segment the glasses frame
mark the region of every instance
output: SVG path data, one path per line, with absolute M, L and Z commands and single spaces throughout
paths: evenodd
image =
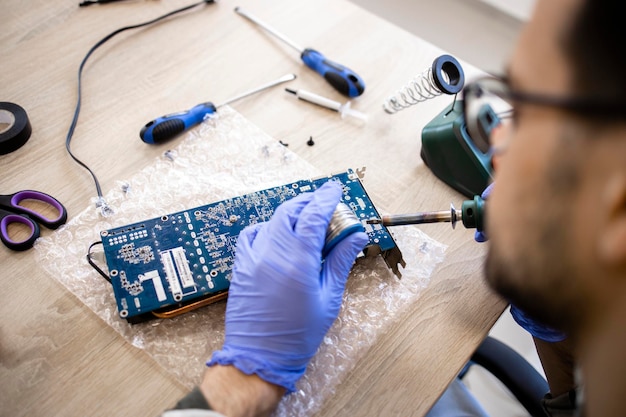
M 626 119 L 626 100 L 614 100 L 598 97 L 574 97 L 545 95 L 536 93 L 531 93 L 513 90 L 506 76 L 489 76 L 481 77 L 467 84 L 463 89 L 463 116 L 466 122 L 470 136 L 475 135 L 480 131 L 476 127 L 476 115 L 472 115 L 472 120 L 468 116 L 469 110 L 468 100 L 479 99 L 484 93 L 488 93 L 506 101 L 557 108 L 571 112 L 581 116 L 591 117 L 603 119 Z M 491 146 L 490 137 L 482 137 L 471 138 L 475 141 L 483 141 Z M 489 87 L 486 81 L 497 83 L 502 88 L 498 91 Z

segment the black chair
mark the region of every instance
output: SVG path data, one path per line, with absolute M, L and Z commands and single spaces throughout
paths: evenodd
M 517 352 L 505 344 L 492 337 L 488 336 L 475 351 L 468 363 L 460 373 L 459 378 L 463 378 L 472 365 L 478 365 L 485 369 L 497 378 L 504 386 L 508 388 L 530 415 L 534 417 L 548 417 L 540 402 L 549 391 L 548 383 L 541 374 Z

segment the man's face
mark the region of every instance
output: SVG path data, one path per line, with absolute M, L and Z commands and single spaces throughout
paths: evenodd
M 516 102 L 514 123 L 508 128 L 511 138 L 507 149 L 499 161 L 494 190 L 489 198 L 487 226 L 490 240 L 490 246 L 486 269 L 487 280 L 499 292 L 510 301 L 536 318 L 553 325 L 568 329 L 577 321 L 580 310 L 581 285 L 577 277 L 585 271 L 581 264 L 585 249 L 577 244 L 580 230 L 573 207 L 580 206 L 581 185 L 581 144 L 572 128 L 571 115 L 557 109 Z M 523 32 L 510 64 L 509 75 L 513 90 L 545 95 L 570 96 L 570 72 L 566 58 L 559 44 L 561 36 L 566 36 L 568 26 L 573 19 L 578 2 L 547 0 L 538 2 L 536 13 Z

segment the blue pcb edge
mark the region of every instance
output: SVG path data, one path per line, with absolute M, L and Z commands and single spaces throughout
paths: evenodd
M 281 203 L 302 193 L 313 191 L 328 181 L 339 181 L 343 186 L 343 200 L 361 221 L 370 241 L 362 253 L 366 256 L 382 256 L 388 266 L 397 276 L 401 276 L 398 265 L 406 266 L 401 253 L 389 231 L 384 226 L 367 224 L 365 220 L 380 216 L 367 194 L 361 182 L 362 171 L 348 171 L 315 179 L 298 181 L 147 220 L 102 231 L 101 235 L 107 264 L 120 317 L 131 323 L 137 323 L 156 318 L 169 318 L 226 298 L 239 233 L 249 225 L 269 220 L 275 210 Z

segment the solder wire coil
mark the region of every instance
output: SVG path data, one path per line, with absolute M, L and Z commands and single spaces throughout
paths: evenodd
M 459 93 L 462 89 L 464 85 L 464 72 L 459 62 L 453 57 L 449 55 L 441 55 L 433 61 L 432 65 L 410 81 L 384 102 L 383 107 L 386 112 L 391 114 L 419 103 L 443 94 L 447 94 L 451 95 Z
M 347 204 L 340 202 L 332 215 L 326 234 L 325 243 L 322 254 L 324 258 L 341 240 L 342 240 L 351 234 L 360 231 L 364 231 L 364 228 L 361 222 L 352 210 Z

